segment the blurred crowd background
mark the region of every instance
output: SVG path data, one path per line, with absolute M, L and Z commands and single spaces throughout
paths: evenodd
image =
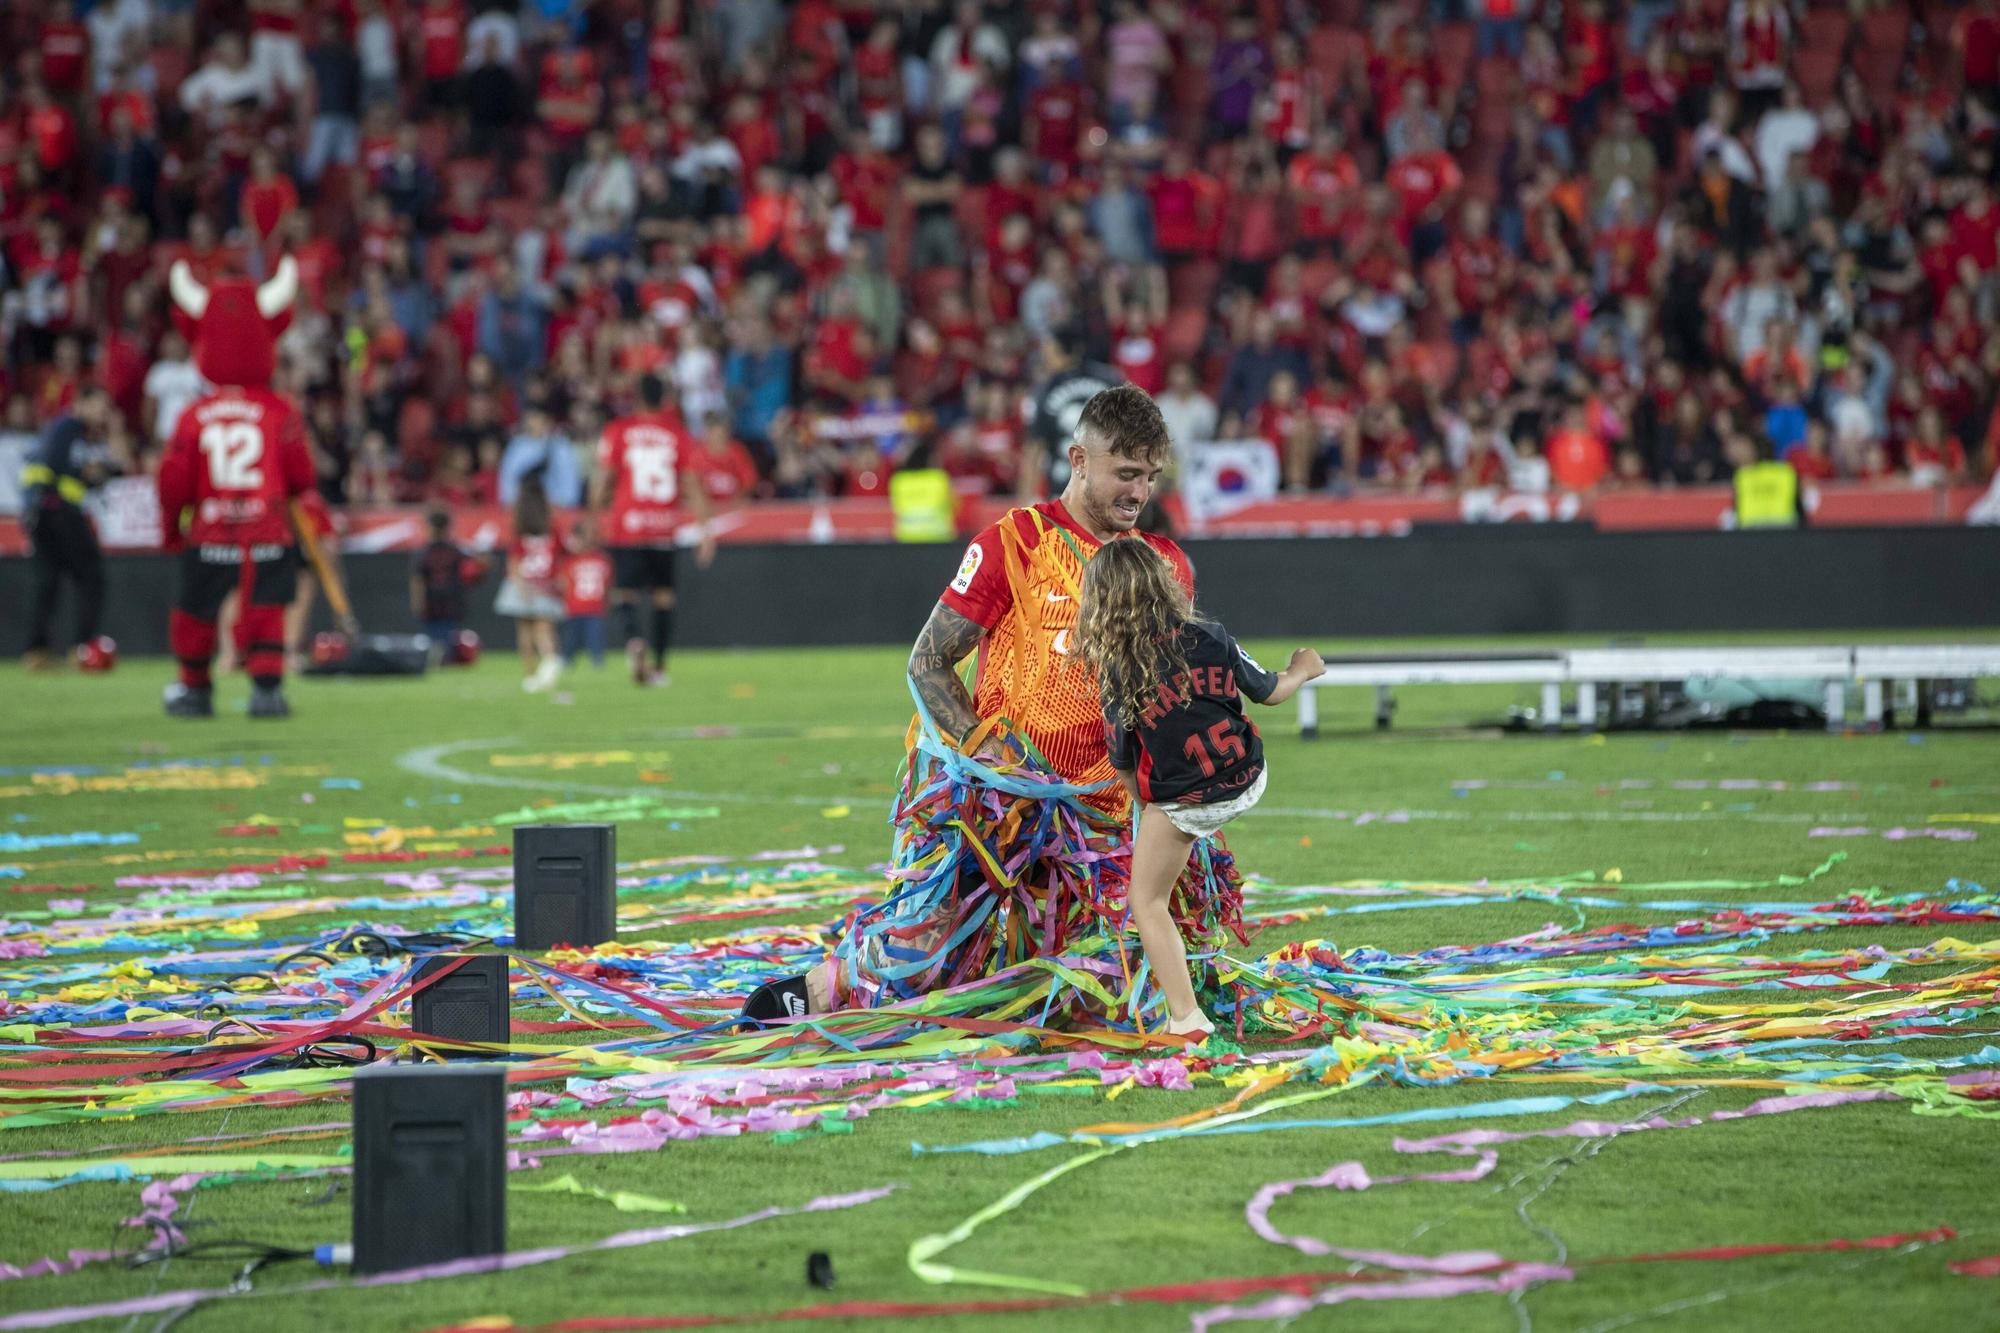
M 1718 483 L 1759 456 L 1787 460 L 1806 478 L 1899 485 L 1983 480 L 2000 452 L 2000 207 L 1995 203 L 2000 17 L 1995 1 L 1786 5 L 1775 0 L 1263 0 L 1259 3 L 922 0 L 528 0 L 522 4 L 431 0 L 53 0 L 7 7 L 0 103 L 0 440 L 26 442 L 94 379 L 116 400 L 115 463 L 143 474 L 201 381 L 167 315 L 166 266 L 261 274 L 290 252 L 305 288 L 282 345 L 281 384 L 306 405 L 323 495 L 334 505 L 511 503 L 519 476 L 537 474 L 558 506 L 581 501 L 599 427 L 631 407 L 639 375 L 669 379 L 717 502 L 883 493 L 897 468 L 941 466 L 965 493 L 1038 490 L 1037 386 L 1082 368 L 1116 373 L 1158 394 L 1178 442 L 1265 440 L 1288 491 L 1604 490 Z

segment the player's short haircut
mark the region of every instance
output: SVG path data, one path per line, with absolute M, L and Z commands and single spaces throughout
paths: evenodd
M 1144 462 L 1151 462 L 1163 458 L 1170 450 L 1170 435 L 1162 414 L 1151 396 L 1136 385 L 1124 384 L 1101 391 L 1088 400 L 1078 421 L 1076 433 L 1079 438 L 1088 430 L 1103 439 L 1111 454 Z
M 665 385 L 661 377 L 653 374 L 646 374 L 639 378 L 637 387 L 641 401 L 648 409 L 658 409 L 665 400 Z

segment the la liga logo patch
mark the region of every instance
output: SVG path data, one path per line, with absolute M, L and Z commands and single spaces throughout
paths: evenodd
M 960 594 L 968 593 L 972 582 L 984 561 L 984 549 L 976 542 L 968 547 L 957 572 L 950 585 L 951 590 Z

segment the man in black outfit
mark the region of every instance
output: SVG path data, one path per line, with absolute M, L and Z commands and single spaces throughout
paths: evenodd
M 76 584 L 77 595 L 76 647 L 87 645 L 97 637 L 104 590 L 102 554 L 93 524 L 80 506 L 88 490 L 104 481 L 106 469 L 102 440 L 112 406 L 108 392 L 96 383 L 80 388 L 71 409 L 45 427 L 23 470 L 24 509 L 21 518 L 31 541 L 34 564 L 33 603 L 24 663 L 31 670 L 48 670 L 56 664 L 50 652 L 52 623 L 59 580 L 66 576 Z
M 1067 450 L 1086 403 L 1098 393 L 1122 384 L 1125 378 L 1114 368 L 1084 358 L 1082 329 L 1074 326 L 1054 330 L 1039 348 L 1042 377 L 1032 391 L 1032 412 L 1022 457 L 1021 498 L 1027 504 L 1048 495 L 1060 494 L 1069 481 L 1070 466 Z

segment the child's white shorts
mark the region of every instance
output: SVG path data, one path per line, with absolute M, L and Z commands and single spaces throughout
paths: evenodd
M 1230 822 L 1256 805 L 1265 791 L 1268 769 L 1264 769 L 1243 794 L 1227 801 L 1210 804 L 1190 804 L 1168 803 L 1160 806 L 1171 823 L 1183 833 L 1197 838 L 1214 834 Z

